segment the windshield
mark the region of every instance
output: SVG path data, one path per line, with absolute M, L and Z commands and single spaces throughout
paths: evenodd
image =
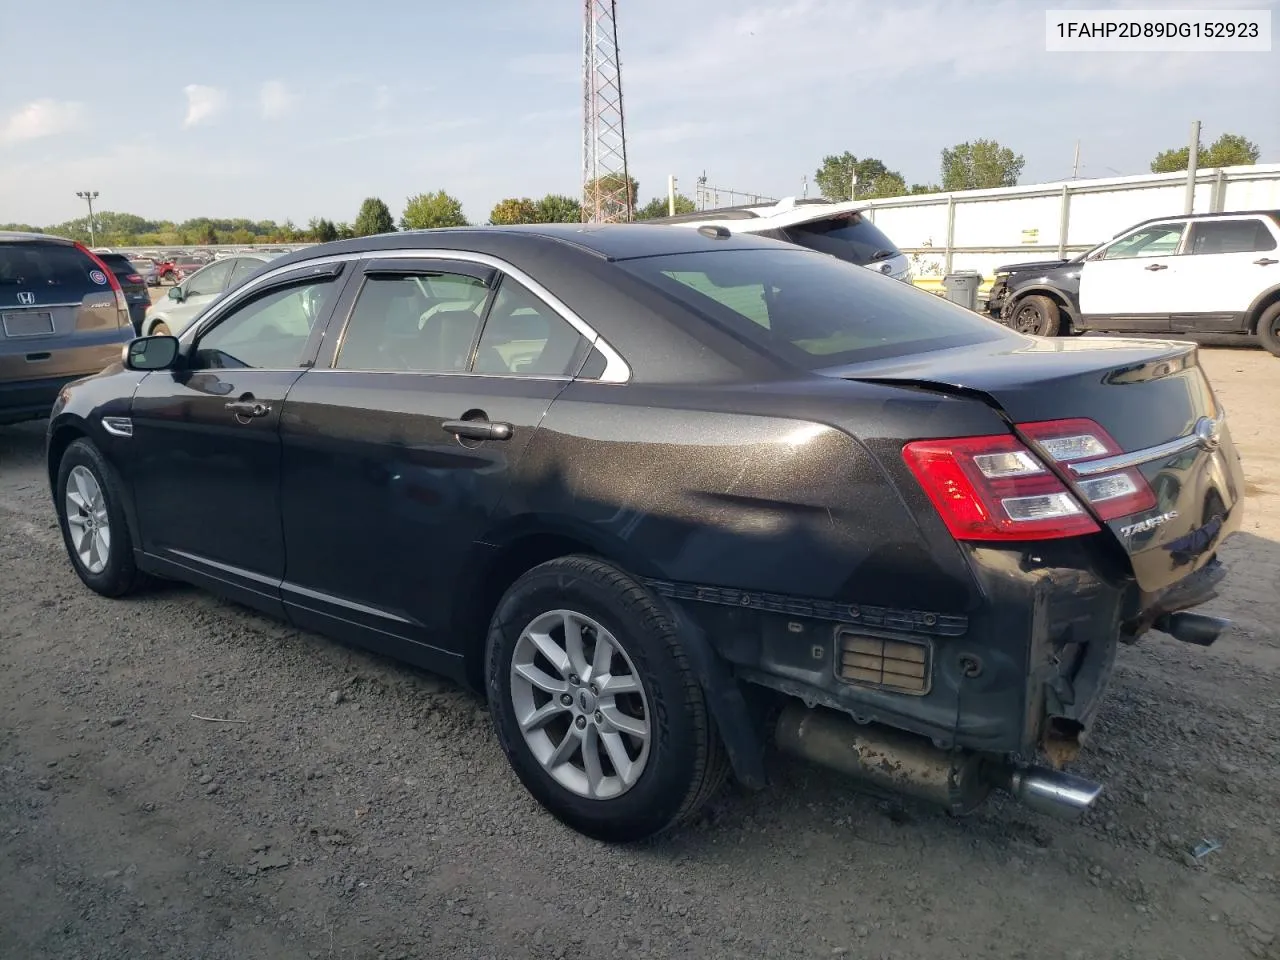
M 1017 337 L 1001 325 L 923 291 L 834 258 L 799 250 L 782 248 L 714 251 L 644 258 L 620 262 L 620 266 L 713 322 L 747 338 L 788 362 L 815 369 Z

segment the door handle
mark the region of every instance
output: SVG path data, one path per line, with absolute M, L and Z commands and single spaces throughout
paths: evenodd
M 443 429 L 461 438 L 477 440 L 507 440 L 511 438 L 513 431 L 512 424 L 485 420 L 449 420 L 442 424 Z
M 1278 260 L 1264 257 L 1254 261 L 1254 264 L 1263 266 L 1277 264 Z
M 1167 265 L 1159 264 L 1158 263 L 1149 265 L 1144 268 L 1149 271 L 1158 271 L 1167 269 Z
M 226 402 L 225 408 L 233 413 L 238 417 L 246 417 L 259 418 L 268 415 L 271 411 L 271 406 L 254 400 L 239 400 Z

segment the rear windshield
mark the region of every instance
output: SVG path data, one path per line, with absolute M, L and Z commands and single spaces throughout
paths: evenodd
M 130 262 L 124 255 L 108 253 L 96 255 L 113 271 L 118 274 L 126 274 L 134 272 L 134 268 Z
M 723 327 L 754 342 L 787 361 L 811 370 L 1018 337 L 1005 327 L 915 287 L 830 257 L 794 248 L 711 251 L 644 258 L 619 262 L 622 268 Z
M 79 299 L 89 293 L 109 290 L 109 280 L 89 257 L 78 249 L 69 245 L 35 241 L 31 242 L 0 242 L 0 289 L 7 292 L 0 301 L 7 306 L 13 304 L 12 293 L 35 293 L 38 303 L 49 303 L 52 296 Z
M 792 241 L 851 262 L 862 265 L 899 255 L 899 251 L 895 244 L 869 220 L 860 213 L 854 213 L 789 227 L 787 231 Z

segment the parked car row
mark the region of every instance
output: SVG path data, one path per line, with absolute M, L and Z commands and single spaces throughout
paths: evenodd
M 55 391 L 47 448 L 51 490 L 70 561 L 83 583 L 104 596 L 124 596 L 153 576 L 189 581 L 307 629 L 382 651 L 473 685 L 487 695 L 499 742 L 519 778 L 548 811 L 581 832 L 615 842 L 647 837 L 696 814 L 730 771 L 746 786 L 764 785 L 766 744 L 963 813 L 999 789 L 1043 811 L 1078 817 L 1103 788 L 1060 769 L 1081 748 L 1102 700 L 1118 647 L 1157 629 L 1189 643 L 1211 644 L 1226 623 L 1192 613 L 1225 574 L 1217 550 L 1242 523 L 1244 480 L 1223 411 L 1187 342 L 1029 336 L 892 279 L 875 256 L 830 256 L 724 223 L 547 225 L 405 232 L 330 243 L 269 260 L 223 259 L 181 282 L 118 363 Z M 34 254 L 55 252 L 70 285 L 87 288 L 82 323 L 112 328 L 114 354 L 128 324 L 123 291 L 81 248 L 26 238 L 0 274 L 0 304 L 24 341 L 3 357 L 13 370 L 54 340 L 48 304 L 65 302 Z M 867 222 L 839 213 L 842 223 L 818 230 L 858 248 Z

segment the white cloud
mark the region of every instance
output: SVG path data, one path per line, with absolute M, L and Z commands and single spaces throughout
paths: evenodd
M 225 91 L 219 88 L 196 84 L 190 84 L 182 88 L 187 98 L 187 110 L 183 123 L 183 127 L 190 127 L 211 121 L 226 108 L 227 96 Z
M 374 91 L 374 96 L 373 109 L 380 112 L 388 109 L 391 104 L 391 93 L 390 88 L 386 85 L 378 85 Z
M 83 113 L 83 105 L 77 102 L 61 101 L 45 98 L 32 102 L 14 112 L 0 128 L 0 142 L 17 142 L 37 139 L 54 135 L 68 131 L 77 125 Z
M 274 119 L 283 116 L 291 109 L 298 99 L 296 95 L 280 80 L 271 80 L 264 83 L 260 90 L 260 101 L 262 116 L 267 119 Z

